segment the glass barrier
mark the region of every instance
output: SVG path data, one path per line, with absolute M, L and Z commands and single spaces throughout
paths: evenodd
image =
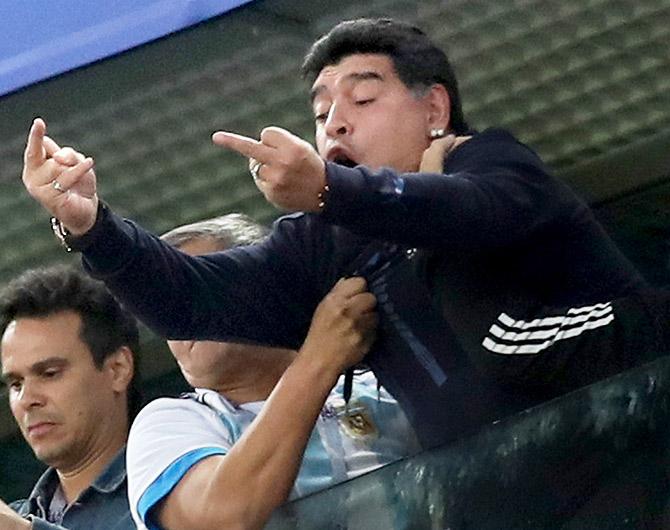
M 670 528 L 670 479 L 668 461 L 670 385 L 670 356 L 579 390 L 490 425 L 474 436 L 423 453 L 308 497 L 291 502 L 277 510 L 267 527 L 274 530 L 289 529 L 466 529 L 487 530 L 560 528 L 566 530 L 589 529 Z

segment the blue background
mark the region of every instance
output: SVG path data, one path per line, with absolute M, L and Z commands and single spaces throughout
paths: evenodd
M 1 0 L 0 5 L 0 96 L 17 89 L 71 69 L 128 49 L 215 16 L 247 3 L 252 0 Z

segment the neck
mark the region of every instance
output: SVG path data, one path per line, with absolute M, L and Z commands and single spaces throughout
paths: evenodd
M 98 444 L 84 455 L 77 463 L 71 466 L 57 468 L 60 484 L 68 504 L 73 503 L 100 475 L 108 466 L 125 444 L 127 437 L 127 421 L 118 423 L 117 428 L 98 434 Z
M 283 362 L 279 362 L 275 359 L 270 362 L 264 362 L 254 363 L 252 370 L 247 365 L 247 369 L 241 371 L 234 377 L 227 377 L 226 381 L 212 388 L 224 396 L 231 401 L 238 404 L 242 404 L 250 402 L 261 401 L 267 399 L 287 368 L 290 364 L 293 358 L 291 353 L 291 358 L 286 358 Z
M 216 388 L 215 390 L 220 394 L 226 397 L 230 401 L 237 404 L 242 404 L 252 402 L 266 400 L 271 391 L 268 391 L 264 389 L 244 387 L 245 386 L 235 387 L 226 386 L 228 387 Z

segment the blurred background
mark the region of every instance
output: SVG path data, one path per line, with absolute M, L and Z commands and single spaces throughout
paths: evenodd
M 379 0 L 361 1 L 277 0 L 233 1 L 199 0 L 56 1 L 3 2 L 0 18 L 0 286 L 28 267 L 78 260 L 60 247 L 50 230 L 47 215 L 25 194 L 20 179 L 24 140 L 33 117 L 44 117 L 51 135 L 63 145 L 70 145 L 95 158 L 101 196 L 117 211 L 156 232 L 219 214 L 242 211 L 268 224 L 279 215 L 257 192 L 242 158 L 214 147 L 208 138 L 213 130 L 224 129 L 254 136 L 266 125 L 280 125 L 311 141 L 313 128 L 307 88 L 299 77 L 300 59 L 313 40 L 340 20 L 362 16 L 391 16 L 419 25 L 447 51 L 458 74 L 467 119 L 476 130 L 498 125 L 509 129 L 538 152 L 552 169 L 591 203 L 610 233 L 652 284 L 666 285 L 670 274 L 670 0 Z M 27 495 L 41 469 L 15 429 L 4 390 L 0 391 L 0 498 L 8 500 Z M 163 342 L 145 331 L 140 366 L 149 396 L 186 388 Z

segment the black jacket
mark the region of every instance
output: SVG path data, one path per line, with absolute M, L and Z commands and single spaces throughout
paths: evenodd
M 315 307 L 340 277 L 356 273 L 367 276 L 371 290 L 377 295 L 381 320 L 379 337 L 367 360 L 384 386 L 399 400 L 426 446 L 457 437 L 486 423 L 537 401 L 539 396 L 502 386 L 488 372 L 479 347 L 491 323 L 508 304 L 525 299 L 549 307 L 611 300 L 642 288 L 643 282 L 631 264 L 622 256 L 584 203 L 562 183 L 551 176 L 535 153 L 503 130 L 492 130 L 477 134 L 447 157 L 444 174 L 398 174 L 388 169 L 373 172 L 361 166 L 352 168 L 326 163 L 330 192 L 322 214 L 296 214 L 279 218 L 269 239 L 260 245 L 193 258 L 174 250 L 133 223 L 104 210 L 90 233 L 80 243 L 86 268 L 101 279 L 147 324 L 165 337 L 252 341 L 297 348 L 305 337 Z

